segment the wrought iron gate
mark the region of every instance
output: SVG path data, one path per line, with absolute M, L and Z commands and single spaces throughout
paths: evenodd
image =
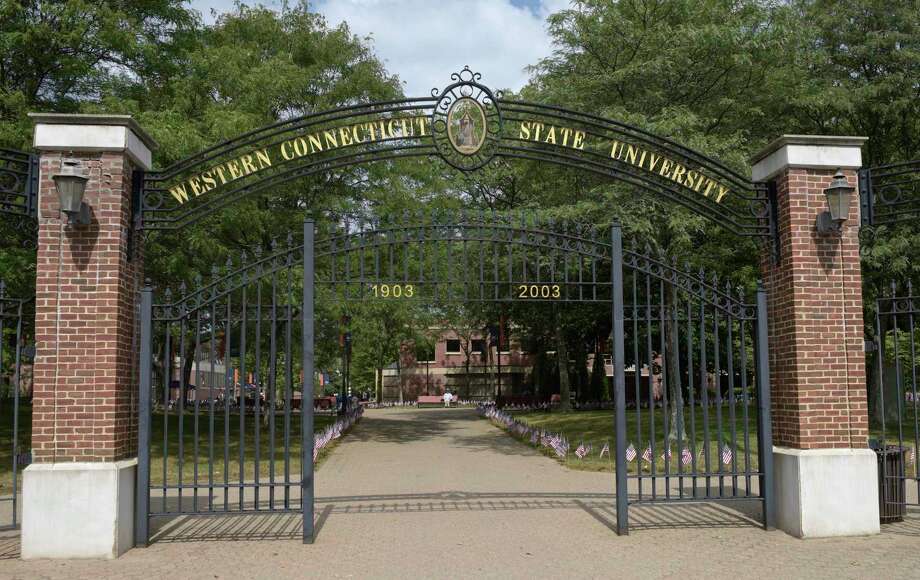
M 892 283 L 889 294 L 877 299 L 873 326 L 876 333 L 867 342 L 867 365 L 869 380 L 869 394 L 871 443 L 878 453 L 879 461 L 880 510 L 882 521 L 888 523 L 902 520 L 907 505 L 919 505 L 920 479 L 917 467 L 916 455 L 920 440 L 920 404 L 918 383 L 920 336 L 920 300 L 911 282 L 900 285 Z
M 31 405 L 31 361 L 34 350 L 31 342 L 34 332 L 34 298 L 22 299 L 8 296 L 4 284 L 0 280 L 0 439 L 2 443 L 0 454 L 3 459 L 0 465 L 0 530 L 19 527 L 20 496 L 22 488 L 21 470 L 31 462 L 30 443 Z
M 310 452 L 314 447 L 312 397 L 303 395 L 312 392 L 313 322 L 313 222 L 304 225 L 305 244 L 294 245 L 289 238 L 287 246 L 264 257 L 259 252 L 235 265 L 228 261 L 223 277 L 215 267 L 212 280 L 190 291 L 182 285 L 177 298 L 167 289 L 160 302 L 154 303 L 152 288 L 141 291 L 140 405 L 136 540 L 140 546 L 149 542 L 149 518 L 185 514 L 207 515 L 278 512 L 302 512 L 304 541 L 313 540 L 313 464 Z M 153 463 L 150 452 L 155 448 L 161 456 Z
M 772 445 L 767 340 L 766 293 L 759 288 L 754 304 L 746 302 L 744 291 L 700 272 L 693 272 L 662 256 L 653 256 L 651 251 L 623 250 L 616 229 L 613 240 L 614 377 L 616 400 L 616 460 L 618 533 L 628 533 L 628 505 L 658 502 L 761 501 L 763 526 L 769 530 L 775 525 L 772 474 Z
M 317 228 L 312 220 L 304 223 L 304 243 L 287 246 L 214 272 L 213 280 L 191 291 L 180 286 L 177 299 L 168 290 L 157 304 L 149 287 L 141 293 L 141 371 L 137 543 L 147 544 L 150 518 L 176 515 L 303 511 L 303 541 L 313 541 L 313 465 L 306 450 L 313 449 L 314 286 L 321 288 L 324 301 L 341 306 L 353 301 L 392 300 L 499 303 L 522 302 L 554 307 L 565 303 L 595 303 L 611 314 L 616 394 L 617 506 L 620 533 L 628 531 L 628 506 L 635 502 L 752 499 L 764 502 L 764 522 L 771 522 L 770 443 L 764 295 L 760 291 L 756 305 L 744 302 L 736 292 L 637 249 L 623 251 L 621 229 L 542 219 L 532 215 L 473 212 L 403 214 L 389 222 L 326 216 Z M 677 454 L 686 440 L 693 456 L 686 466 L 670 455 L 628 474 L 627 440 L 634 435 L 654 457 L 672 441 Z M 639 493 L 630 500 L 628 479 L 637 479 Z M 153 464 L 150 452 L 156 445 L 161 456 Z M 676 413 L 678 429 L 669 424 L 669 413 Z M 670 398 L 669 388 L 676 383 L 679 396 Z M 627 389 L 626 373 L 634 375 Z

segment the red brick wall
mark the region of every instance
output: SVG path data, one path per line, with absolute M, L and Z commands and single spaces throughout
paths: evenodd
M 57 196 L 51 176 L 60 169 L 61 153 L 43 153 L 41 160 L 39 234 L 36 291 L 36 352 L 32 436 L 33 454 L 36 462 L 111 461 L 136 456 L 136 341 L 134 332 L 136 285 L 143 267 L 139 259 L 129 261 L 127 243 L 131 220 L 131 165 L 122 152 L 68 155 L 82 159 L 89 178 L 84 199 L 92 209 L 92 223 L 88 226 L 62 226 Z
M 868 413 L 864 365 L 862 301 L 858 232 L 859 217 L 858 200 L 854 199 L 842 236 L 816 234 L 815 225 L 816 214 L 827 209 L 823 189 L 828 186 L 836 170 L 787 169 L 777 180 L 778 218 L 781 252 L 780 264 L 765 262 L 762 269 L 768 288 L 773 437 L 775 445 L 802 449 L 867 447 Z M 856 185 L 855 171 L 844 171 L 851 185 Z

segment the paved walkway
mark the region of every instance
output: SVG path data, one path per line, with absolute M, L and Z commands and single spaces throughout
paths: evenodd
M 318 538 L 314 546 L 299 544 L 299 518 L 275 516 L 179 519 L 160 527 L 150 548 L 133 550 L 116 561 L 19 561 L 16 537 L 0 543 L 0 578 L 308 578 L 486 578 L 637 577 L 850 578 L 916 577 L 920 568 L 920 514 L 876 537 L 799 541 L 780 532 L 763 532 L 747 513 L 710 505 L 633 508 L 631 536 L 615 536 L 611 475 L 570 471 L 516 442 L 467 409 L 372 410 L 323 465 L 317 475 Z

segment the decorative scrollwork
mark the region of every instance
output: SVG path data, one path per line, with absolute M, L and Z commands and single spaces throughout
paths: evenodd
M 493 158 L 500 140 L 502 125 L 502 116 L 495 96 L 489 88 L 480 83 L 481 75 L 466 68 L 451 75 L 453 83 L 440 92 L 433 90 L 432 95 L 438 99 L 432 112 L 431 125 L 434 143 L 442 159 L 457 170 L 470 171 L 483 167 Z

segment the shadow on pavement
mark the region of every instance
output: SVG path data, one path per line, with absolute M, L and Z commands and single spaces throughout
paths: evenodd
M 425 493 L 335 496 L 317 498 L 316 532 L 318 537 L 329 516 L 364 515 L 404 513 L 469 512 L 491 512 L 533 510 L 581 510 L 614 532 L 616 528 L 615 495 L 602 493 L 571 493 L 471 492 L 455 490 L 436 493 Z M 285 539 L 296 540 L 301 538 L 302 520 L 298 513 L 282 514 L 259 514 L 212 516 L 184 516 L 164 522 L 154 532 L 151 542 L 224 541 Z M 754 502 L 734 502 L 732 507 L 716 504 L 698 504 L 655 506 L 632 506 L 630 510 L 630 530 L 732 527 L 759 527 L 759 505 Z

